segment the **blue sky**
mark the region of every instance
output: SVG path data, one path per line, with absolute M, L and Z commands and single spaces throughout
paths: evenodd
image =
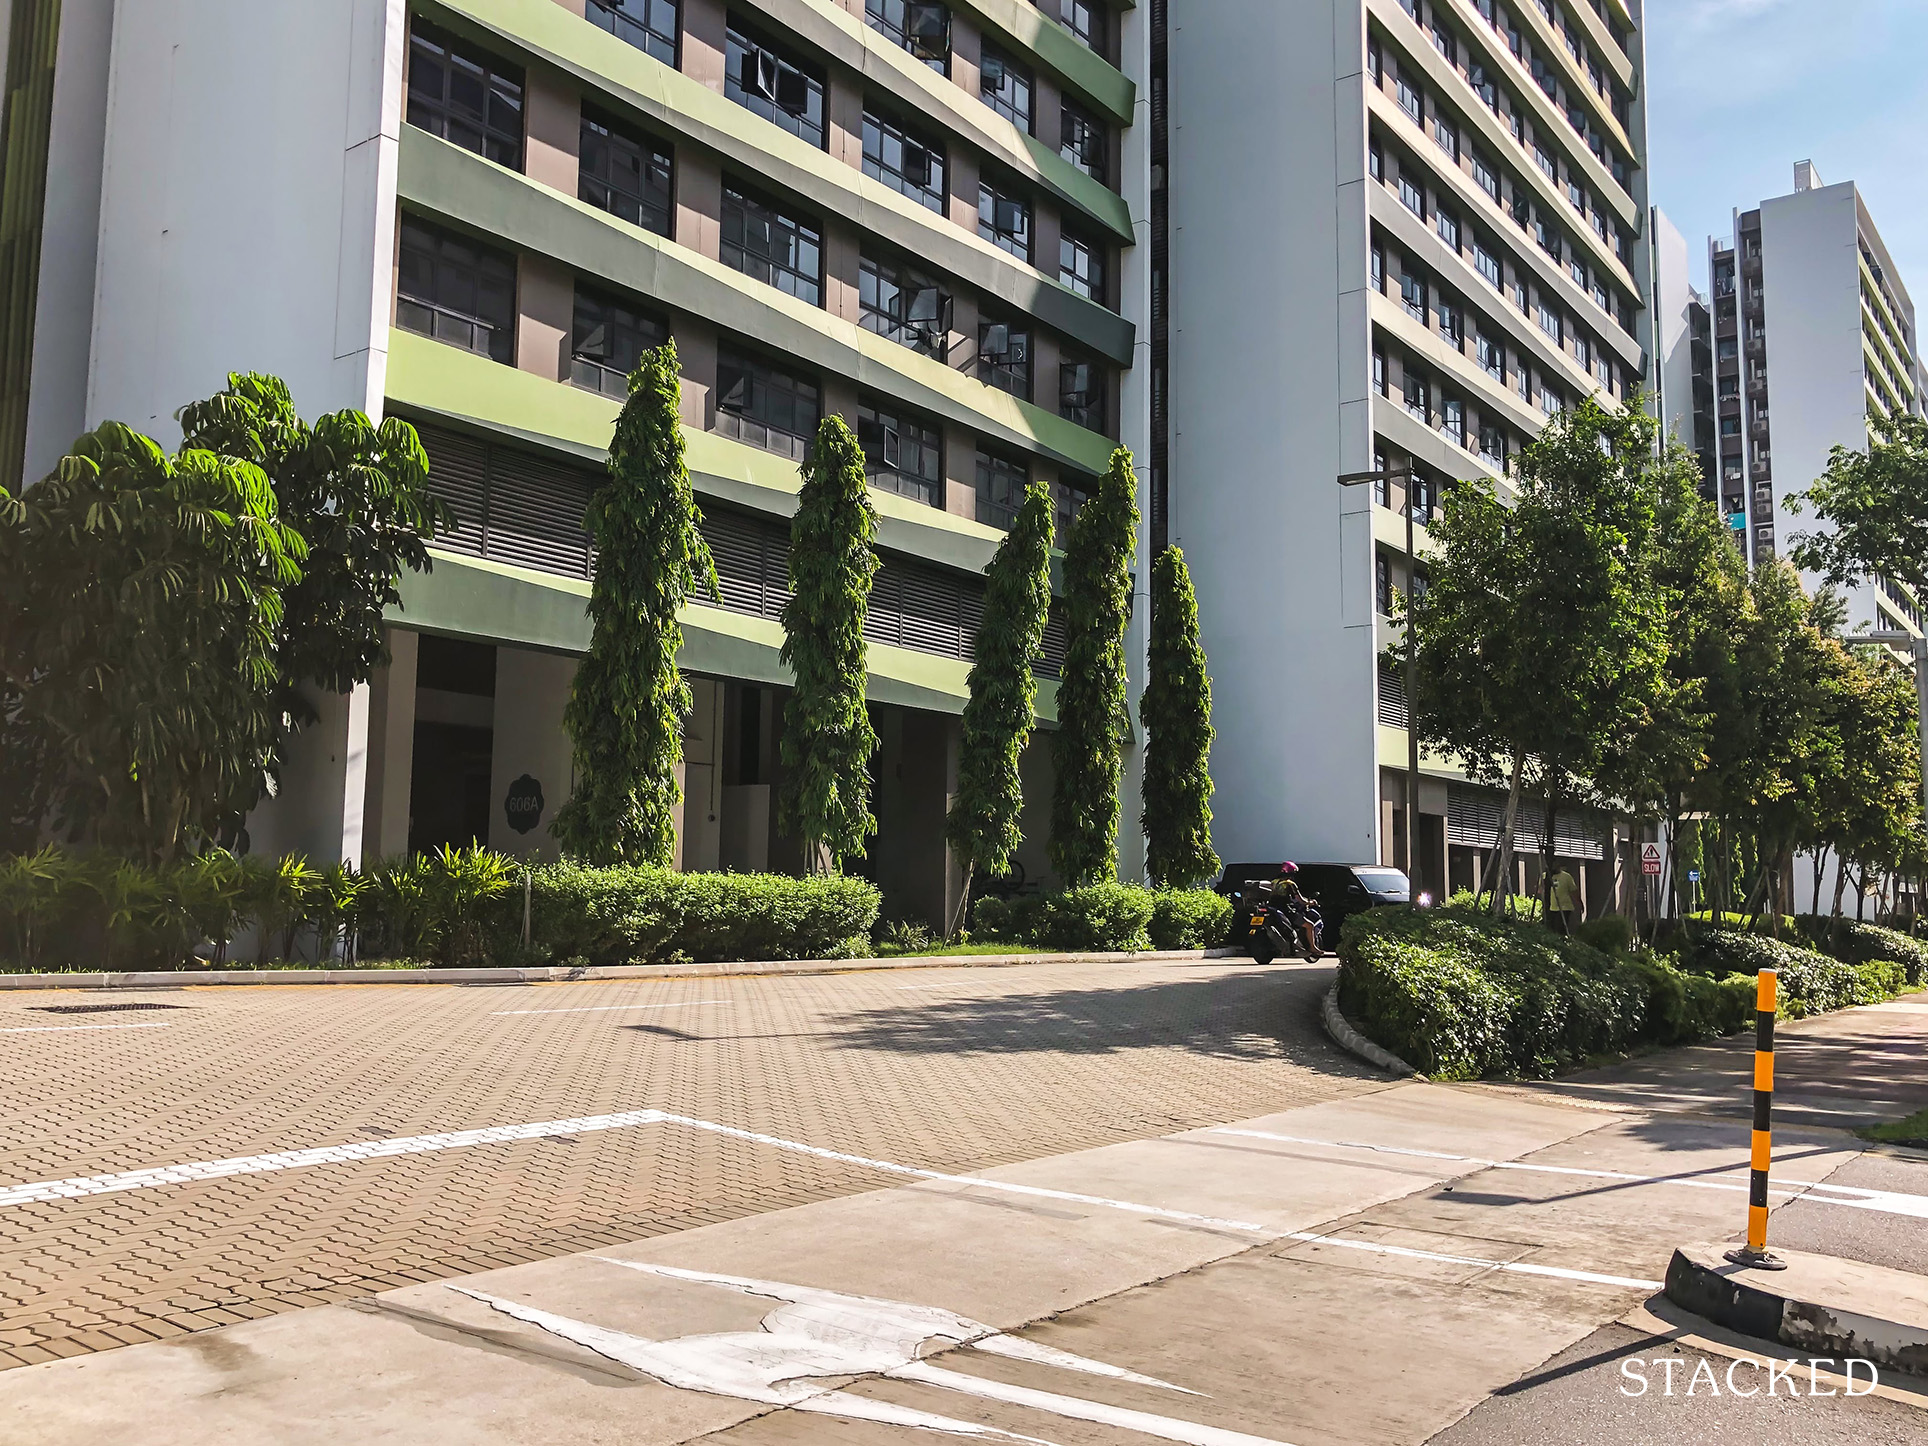
M 1729 234 L 1733 211 L 1791 191 L 1793 162 L 1811 158 L 1825 183 L 1855 180 L 1920 312 L 1928 315 L 1928 0 L 1647 0 L 1648 107 L 1650 134 L 1650 196 L 1687 238 L 1698 285 L 1705 287 L 1705 239 Z

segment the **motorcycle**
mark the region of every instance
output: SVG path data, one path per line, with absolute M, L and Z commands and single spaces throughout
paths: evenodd
M 1297 927 L 1286 909 L 1268 897 L 1254 900 L 1248 934 L 1248 950 L 1255 963 L 1265 966 L 1281 955 L 1299 954 L 1306 962 L 1318 962 L 1323 956 L 1323 920 L 1317 903 L 1309 899 L 1304 902 L 1305 928 Z

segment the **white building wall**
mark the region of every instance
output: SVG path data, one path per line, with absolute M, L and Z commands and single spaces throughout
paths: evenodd
M 1853 183 L 1841 183 L 1765 201 L 1760 208 L 1773 495 L 1779 551 L 1786 556 L 1793 536 L 1823 526 L 1810 512 L 1797 516 L 1786 511 L 1786 498 L 1805 490 L 1822 474 L 1835 444 L 1861 450 L 1868 445 L 1857 234 L 1857 203 Z M 1874 588 L 1865 585 L 1848 591 L 1849 626 L 1875 622 Z M 1810 575 L 1805 579 L 1811 590 L 1820 580 Z
M 1379 858 L 1369 488 L 1339 489 L 1337 475 L 1371 466 L 1364 181 L 1363 6 L 1355 0 L 1315 6 L 1257 0 L 1174 6 L 1170 33 L 1172 348 L 1171 529 L 1192 565 L 1214 690 L 1214 843 L 1228 862 L 1293 857 L 1371 861 Z
M 1665 214 L 1656 207 L 1651 213 L 1653 266 L 1655 376 L 1658 382 L 1653 408 L 1665 434 L 1692 448 L 1694 442 L 1692 332 L 1689 310 L 1693 295 L 1689 269 L 1689 253 L 1686 240 Z
M 405 22 L 404 0 L 324 0 L 316 5 L 223 0 L 132 0 L 118 5 L 111 52 L 87 421 L 118 418 L 173 446 L 180 436 L 173 414 L 185 403 L 219 390 L 229 370 L 263 370 L 283 377 L 304 416 L 351 406 L 378 412 L 383 386 Z

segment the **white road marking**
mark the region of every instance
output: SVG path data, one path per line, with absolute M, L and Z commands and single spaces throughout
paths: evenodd
M 1476 1266 L 1500 1271 L 1637 1289 L 1662 1290 L 1664 1282 L 1520 1262 L 1505 1262 L 1433 1252 L 1313 1232 L 1287 1232 L 1284 1237 L 1299 1242 L 1328 1245 L 1374 1253 L 1450 1264 Z
M 169 1027 L 176 1021 L 158 1021 L 152 1022 L 100 1024 L 61 1026 L 37 1026 L 0 1028 L 0 1033 L 63 1032 L 89 1030 L 143 1029 Z
M 1344 1150 L 1356 1150 L 1465 1164 L 1475 1168 L 1611 1180 L 1642 1185 L 1666 1185 L 1741 1193 L 1750 1189 L 1745 1173 L 1737 1171 L 1715 1177 L 1676 1175 L 1644 1175 L 1610 1170 L 1559 1166 L 1521 1161 L 1500 1161 L 1425 1150 L 1350 1141 L 1330 1141 L 1222 1126 L 1211 1133 Z M 1770 1176 L 1770 1193 L 1786 1200 L 1801 1199 L 1928 1220 L 1928 1196 L 1798 1180 L 1775 1180 Z
M 644 1009 L 667 1009 L 727 1003 L 721 999 L 672 1003 L 644 1003 L 610 1006 L 569 1007 L 564 1008 L 503 1011 L 492 1012 L 492 1017 L 523 1015 L 559 1014 L 582 1012 L 605 1012 Z

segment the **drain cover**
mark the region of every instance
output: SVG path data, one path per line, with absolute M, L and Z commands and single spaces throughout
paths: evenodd
M 127 1002 L 107 1004 L 80 1004 L 45 1006 L 30 1006 L 37 1011 L 61 1014 L 81 1014 L 111 1012 L 184 1009 L 190 1006 L 151 1002 Z

